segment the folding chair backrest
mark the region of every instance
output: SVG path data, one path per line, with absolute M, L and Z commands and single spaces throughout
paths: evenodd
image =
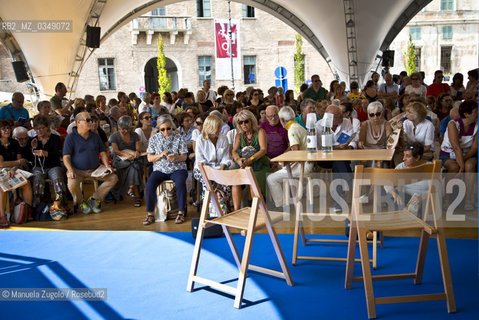
M 261 198 L 261 192 L 258 185 L 251 166 L 244 169 L 226 170 L 221 170 L 215 169 L 200 163 L 198 166 L 203 177 L 204 183 L 206 184 L 206 188 L 213 193 L 212 187 L 209 181 L 213 181 L 219 184 L 224 185 L 228 185 L 232 186 L 237 185 L 249 185 L 251 188 L 253 193 L 253 197 Z
M 353 198 L 357 200 L 359 199 L 360 195 L 361 186 L 367 185 L 376 186 L 387 186 L 398 187 L 422 181 L 429 181 L 429 184 L 427 192 L 428 196 L 428 204 L 431 195 L 436 194 L 441 190 L 440 179 L 441 162 L 436 159 L 433 163 L 420 165 L 412 168 L 396 169 L 370 168 L 371 167 L 365 168 L 361 165 L 356 166 L 355 170 L 353 192 Z M 362 204 L 360 204 L 358 209 L 362 212 Z M 424 217 L 426 220 L 426 215 Z
M 437 159 L 434 163 L 422 165 L 410 168 L 398 169 L 393 169 L 373 168 L 369 167 L 363 169 L 363 174 L 362 179 L 364 179 L 366 183 L 371 185 L 392 186 L 398 187 L 424 180 L 432 180 L 436 178 L 435 175 L 439 172 L 441 167 Z

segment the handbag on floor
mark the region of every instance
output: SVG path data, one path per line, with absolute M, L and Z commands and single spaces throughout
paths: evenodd
M 12 222 L 16 223 L 17 224 L 22 224 L 30 220 L 32 220 L 32 210 L 30 205 L 29 205 L 25 202 L 21 202 L 16 205 L 15 205 L 13 214 L 12 218 Z

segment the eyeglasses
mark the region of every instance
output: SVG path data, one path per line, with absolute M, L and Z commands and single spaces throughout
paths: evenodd
M 372 117 L 377 117 L 381 116 L 382 112 L 378 112 L 374 113 L 369 113 L 369 117 L 374 118 Z
M 93 121 L 91 118 L 88 118 L 84 119 L 80 119 L 77 121 L 87 121 L 85 122 L 89 123 Z
M 249 123 L 249 119 L 245 119 L 247 120 L 239 120 L 238 123 L 239 125 L 248 124 Z
M 274 115 L 270 115 L 268 116 L 267 114 L 266 118 L 269 119 L 273 119 L 277 117 L 279 115 L 277 114 L 272 114 Z
M 312 82 L 320 82 L 320 80 L 315 80 Z
M 203 125 L 203 122 L 196 121 L 196 125 L 200 126 Z
M 166 131 L 170 131 L 173 129 L 170 127 L 166 127 L 168 128 L 161 128 L 160 131 L 162 132 Z
M 260 94 L 256 93 L 254 94 L 252 95 L 254 96 L 258 96 Z
M 148 120 L 153 119 L 149 116 L 145 116 L 145 118 L 144 116 L 142 120 Z

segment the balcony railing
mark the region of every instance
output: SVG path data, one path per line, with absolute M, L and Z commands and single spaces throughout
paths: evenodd
M 140 17 L 132 20 L 131 24 L 131 28 L 134 44 L 136 44 L 137 36 L 140 32 L 145 32 L 147 35 L 147 44 L 151 44 L 151 36 L 156 32 L 170 33 L 170 43 L 174 44 L 176 36 L 180 32 L 184 34 L 185 38 L 185 44 L 188 43 L 189 36 L 192 32 L 191 23 L 191 16 L 140 16 Z

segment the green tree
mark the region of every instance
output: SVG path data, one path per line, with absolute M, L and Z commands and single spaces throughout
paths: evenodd
M 409 36 L 409 39 L 407 47 L 405 54 L 406 58 L 406 63 L 405 68 L 408 75 L 411 75 L 412 73 L 416 72 L 415 57 L 416 59 L 416 48 L 412 40 L 411 36 Z
M 165 59 L 163 43 L 161 34 L 159 34 L 158 39 L 157 45 L 158 49 L 157 68 L 158 70 L 158 83 L 159 85 L 158 92 L 162 98 L 164 92 L 170 92 L 171 90 L 171 78 L 169 74 L 167 74 L 167 71 L 165 67 L 166 65 L 166 59 Z
M 294 69 L 295 85 L 295 91 L 298 95 L 300 86 L 305 82 L 305 68 L 304 64 L 305 56 L 302 52 L 302 45 L 303 41 L 302 38 L 300 34 L 296 34 L 295 38 L 296 40 L 296 52 L 294 55 L 294 65 L 295 71 Z

